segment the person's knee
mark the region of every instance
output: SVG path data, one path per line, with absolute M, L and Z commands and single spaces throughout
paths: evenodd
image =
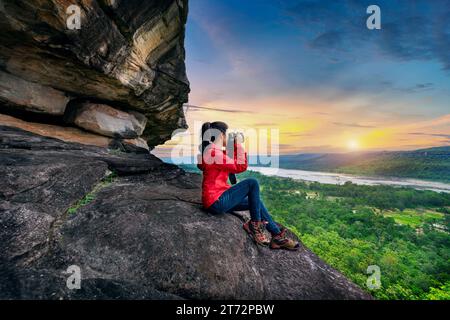
M 259 184 L 257 179 L 253 178 L 247 178 L 246 180 L 250 187 L 251 188 L 259 188 Z

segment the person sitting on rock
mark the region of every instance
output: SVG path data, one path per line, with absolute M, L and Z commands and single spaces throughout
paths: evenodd
M 203 172 L 202 191 L 202 199 L 203 205 L 210 213 L 217 213 L 249 210 L 251 218 L 242 226 L 257 244 L 265 246 L 270 245 L 274 249 L 282 249 L 295 250 L 299 249 L 299 243 L 287 237 L 286 230 L 274 221 L 260 198 L 260 188 L 257 180 L 253 178 L 246 179 L 232 186 L 227 183 L 230 174 L 235 174 L 243 172 L 247 169 L 248 165 L 247 155 L 240 143 L 234 139 L 234 152 L 233 159 L 226 154 L 226 137 L 228 125 L 222 121 L 204 123 L 201 130 L 203 142 L 200 146 L 202 155 L 199 155 L 197 167 Z M 265 227 L 273 237 L 269 241 L 264 231 Z

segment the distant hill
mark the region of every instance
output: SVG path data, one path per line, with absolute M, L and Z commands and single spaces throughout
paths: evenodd
M 445 182 L 450 183 L 450 146 L 443 146 L 431 148 L 409 151 L 356 152 L 342 153 L 312 153 L 285 155 L 281 155 L 279 161 L 279 168 L 316 171 L 333 172 L 365 175 L 387 177 L 412 178 Z M 195 164 L 184 164 L 180 166 L 191 172 L 199 172 Z M 257 163 L 257 157 L 250 157 L 251 163 Z M 170 158 L 161 158 L 167 162 L 171 162 Z M 187 163 L 194 160 L 190 159 L 185 159 Z M 255 164 L 258 166 L 265 166 L 261 164 Z
M 356 152 L 348 153 L 303 154 L 287 155 L 280 156 L 280 168 L 295 169 L 317 171 L 325 171 L 376 176 L 385 176 L 423 179 L 450 182 L 450 146 L 438 147 L 409 151 Z

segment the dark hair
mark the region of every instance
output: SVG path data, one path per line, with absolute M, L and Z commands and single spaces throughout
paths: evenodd
M 214 131 L 217 130 L 224 134 L 225 134 L 228 129 L 228 125 L 225 123 L 220 121 L 217 121 L 213 122 L 206 122 L 202 125 L 201 132 L 201 143 L 200 147 L 202 154 L 207 146 L 211 143 L 215 141 L 216 137 L 214 134 Z M 206 136 L 205 133 L 209 133 Z M 209 130 L 211 129 L 216 129 L 214 130 Z

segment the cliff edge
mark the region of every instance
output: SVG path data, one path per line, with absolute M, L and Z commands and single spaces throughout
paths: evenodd
M 278 251 L 256 246 L 242 229 L 244 213 L 211 215 L 202 210 L 200 203 L 200 175 L 187 173 L 175 166 L 166 164 L 150 154 L 123 153 L 98 147 L 65 142 L 9 127 L 0 127 L 0 174 L 3 178 L 0 183 L 0 298 L 53 299 L 181 299 L 371 299 L 369 295 L 321 260 L 304 246 L 297 252 Z M 65 273 L 71 265 L 79 266 L 81 273 L 81 289 L 69 289 L 66 284 L 69 274 Z

